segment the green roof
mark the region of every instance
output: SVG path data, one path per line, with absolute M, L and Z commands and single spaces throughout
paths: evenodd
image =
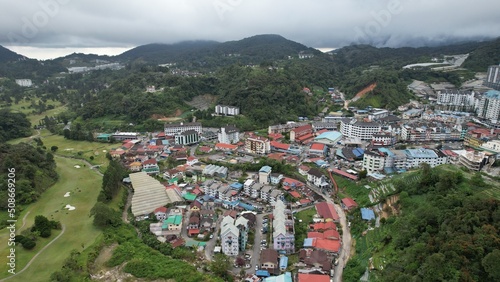
M 187 193 L 183 195 L 183 198 L 189 201 L 194 201 L 196 199 L 197 195 L 195 194 L 189 193 Z
M 182 221 L 182 216 L 180 215 L 176 215 L 174 216 L 170 216 L 163 222 L 162 229 L 167 229 L 169 224 L 180 225 Z
M 96 137 L 99 138 L 109 138 L 113 135 L 109 134 L 100 134 Z
M 147 173 L 148 172 L 159 172 L 159 168 L 154 168 L 154 167 L 152 168 L 146 168 L 142 169 L 142 171 Z

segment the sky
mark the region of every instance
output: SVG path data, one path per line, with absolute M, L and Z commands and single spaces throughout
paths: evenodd
M 221 42 L 240 39 L 259 34 L 278 34 L 309 47 L 322 48 L 336 48 L 352 44 L 365 43 L 380 47 L 423 46 L 500 37 L 500 1 L 496 0 L 295 0 L 137 0 L 84 0 L 24 0 L 20 1 L 0 0 L 0 8 L 3 12 L 0 18 L 0 45 L 31 58 L 48 59 L 76 52 L 115 55 L 136 46 L 152 43 L 174 43 L 187 40 L 215 40 Z

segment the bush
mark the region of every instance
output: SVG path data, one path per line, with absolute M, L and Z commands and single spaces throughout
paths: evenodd
M 40 231 L 40 236 L 44 238 L 47 238 L 51 236 L 51 230 L 50 228 L 46 228 Z
M 34 248 L 36 245 L 36 243 L 32 240 L 27 239 L 22 245 L 24 249 L 30 250 Z

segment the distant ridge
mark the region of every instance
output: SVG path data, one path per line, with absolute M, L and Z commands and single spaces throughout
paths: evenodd
M 15 61 L 21 59 L 26 59 L 26 57 L 16 53 L 2 46 L 0 46 L 0 63 L 8 62 L 11 61 Z

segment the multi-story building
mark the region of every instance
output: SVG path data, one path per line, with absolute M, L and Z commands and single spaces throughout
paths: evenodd
M 260 191 L 260 197 L 263 201 L 268 202 L 269 200 L 270 192 L 272 191 L 273 187 L 268 185 L 265 185 Z
M 488 68 L 488 70 L 487 75 L 485 80 L 484 83 L 485 86 L 498 90 L 500 90 L 500 65 L 493 65 Z
M 308 171 L 307 176 L 307 180 L 312 183 L 316 186 L 322 188 L 327 188 L 329 185 L 327 181 L 326 180 L 326 176 L 319 170 L 315 168 L 312 168 Z
M 242 216 L 239 216 L 235 221 L 234 225 L 238 228 L 239 232 L 239 238 L 238 236 L 239 246 L 239 250 L 241 251 L 245 251 L 246 246 L 248 239 L 249 224 L 249 220 Z
M 283 175 L 278 173 L 271 173 L 269 179 L 271 184 L 274 185 L 278 185 L 281 180 L 282 178 L 283 180 Z
M 202 127 L 201 123 L 197 122 L 188 123 L 184 123 L 180 122 L 182 123 L 171 123 L 165 124 L 164 131 L 165 131 L 165 135 L 172 136 L 179 134 L 185 131 L 191 130 L 195 130 L 198 134 L 202 134 Z
M 269 198 L 268 200 L 270 205 L 274 206 L 277 201 L 280 200 L 283 194 L 281 190 L 277 189 L 273 189 L 275 190 L 272 190 L 269 196 Z
M 450 90 L 437 91 L 437 104 L 436 108 L 440 110 L 453 111 L 458 111 L 463 112 L 474 111 L 476 100 L 474 91 Z
M 218 139 L 219 143 L 233 144 L 239 142 L 239 131 L 236 127 L 232 126 L 225 126 L 227 127 L 222 127 L 218 132 Z
M 270 182 L 270 177 L 272 169 L 271 167 L 266 165 L 266 166 L 261 167 L 261 168 L 259 171 L 259 183 L 265 184 L 269 184 Z
M 215 113 L 219 115 L 228 115 L 232 116 L 239 115 L 240 113 L 240 108 L 238 107 L 222 105 L 216 105 L 215 109 Z
M 478 148 L 488 141 L 497 139 L 500 134 L 500 129 L 475 128 L 470 130 L 465 134 L 464 143 L 464 145 L 470 147 L 474 148 Z
M 300 126 L 291 130 L 290 133 L 290 141 L 294 142 L 295 141 L 299 141 L 310 135 L 310 138 L 314 137 L 312 136 L 313 128 L 311 124 L 306 124 L 301 126 Z
M 32 85 L 32 80 L 30 79 L 17 79 L 15 80 L 16 84 L 17 84 L 22 87 L 31 87 Z
M 447 156 L 438 151 L 420 148 L 422 149 L 408 149 L 404 150 L 407 158 L 406 165 L 407 169 L 419 167 L 421 163 L 426 163 L 433 167 L 443 164 L 447 164 Z
M 248 196 L 251 195 L 252 187 L 254 185 L 255 181 L 252 179 L 247 179 L 244 183 L 243 193 Z
M 199 133 L 197 131 L 193 130 L 187 130 L 175 135 L 175 144 L 180 145 L 189 145 L 198 143 L 200 139 Z
M 250 196 L 251 198 L 256 199 L 260 197 L 262 188 L 264 187 L 264 185 L 260 183 L 256 183 L 251 187 Z
M 425 121 L 418 121 L 411 123 L 405 124 L 401 126 L 401 140 L 409 142 L 417 142 L 440 141 L 456 141 L 461 140 L 462 136 L 462 132 L 445 123 Z
M 483 95 L 480 99 L 478 104 L 477 113 L 478 117 L 488 120 L 493 123 L 500 123 L 500 91 L 496 90 L 490 90 L 483 94 Z
M 362 122 L 355 119 L 343 119 L 341 122 L 341 132 L 345 137 L 350 138 L 359 138 L 362 140 L 371 140 L 373 135 L 374 134 L 380 132 L 382 128 L 380 124 L 376 122 Z
M 485 152 L 475 151 L 467 151 L 459 156 L 459 163 L 464 166 L 471 170 L 476 171 L 480 171 L 484 165 L 488 162 L 489 157 Z
M 389 173 L 397 170 L 401 170 L 406 169 L 406 155 L 403 151 L 397 150 L 390 150 L 386 148 L 380 148 L 378 149 L 364 152 L 363 163 L 363 167 L 368 173 L 381 172 L 385 171 Z
M 390 114 L 388 110 L 382 109 L 373 109 L 371 113 L 368 116 L 369 120 L 372 121 L 378 120 L 386 117 Z
M 372 139 L 371 141 L 373 145 L 380 146 L 391 146 L 395 144 L 396 142 L 396 137 L 390 132 L 379 132 L 372 135 Z
M 277 200 L 274 207 L 273 214 L 273 246 L 275 250 L 279 251 L 283 251 L 287 253 L 292 253 L 295 251 L 295 247 L 294 243 L 295 239 L 294 234 L 294 222 L 292 213 L 281 200 Z
M 237 256 L 239 252 L 240 248 L 239 244 L 240 238 L 240 231 L 234 224 L 234 220 L 231 216 L 227 216 L 222 219 L 221 225 L 221 229 L 220 233 L 221 247 L 222 251 L 225 255 L 232 256 Z
M 363 169 L 367 171 L 369 173 L 380 172 L 384 170 L 386 156 L 375 149 L 374 151 L 366 151 L 364 152 L 363 161 Z
M 500 140 L 491 140 L 481 145 L 481 149 L 497 154 L 497 158 L 500 158 Z
M 245 148 L 246 152 L 255 154 L 264 155 L 270 152 L 270 140 L 266 138 L 258 136 L 253 136 L 255 137 L 248 137 L 245 141 Z

